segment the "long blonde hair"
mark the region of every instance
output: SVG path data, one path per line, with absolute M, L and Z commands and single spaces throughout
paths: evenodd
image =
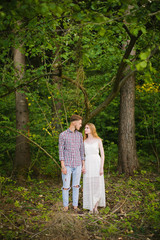
M 96 131 L 96 127 L 95 126 L 93 123 L 88 123 L 84 126 L 88 125 L 91 131 L 91 135 L 92 133 L 93 137 L 98 138 L 102 140 L 98 135 Z M 84 140 L 88 138 L 88 134 L 85 134 L 84 132 Z

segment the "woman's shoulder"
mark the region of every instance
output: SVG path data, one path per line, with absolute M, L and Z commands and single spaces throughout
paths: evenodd
M 97 138 L 98 143 L 102 143 L 102 139 L 101 138 Z
M 102 139 L 100 138 L 97 139 L 99 147 L 102 147 L 103 146 Z
M 92 143 L 90 144 L 94 143 L 98 143 L 98 145 L 101 141 L 101 139 L 99 138 L 94 137 L 96 138 L 92 139 L 92 141 L 87 139 L 84 140 L 84 143 Z
M 85 138 L 84 143 L 89 143 L 88 139 L 86 139 Z

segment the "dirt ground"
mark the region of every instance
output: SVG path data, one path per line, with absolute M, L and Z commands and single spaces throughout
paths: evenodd
M 35 179 L 28 181 L 21 181 L 21 183 L 11 180 L 7 180 L 3 183 L 1 191 L 0 218 L 0 239 L 7 240 L 13 239 L 54 240 L 81 240 L 86 239 L 126 240 L 130 239 L 145 240 L 156 240 L 160 239 L 160 178 L 157 174 L 142 174 L 127 178 L 123 176 L 118 176 L 114 175 L 105 177 L 106 195 L 106 208 L 99 208 L 99 215 L 91 215 L 88 210 L 84 210 L 82 206 L 83 188 L 80 189 L 79 207 L 82 211 L 81 214 L 75 214 L 70 203 L 69 212 L 63 212 L 61 186 L 61 181 L 50 179 Z M 70 197 L 71 200 L 71 192 Z

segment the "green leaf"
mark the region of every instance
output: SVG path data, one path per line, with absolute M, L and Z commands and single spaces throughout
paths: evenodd
M 103 37 L 105 34 L 106 31 L 102 26 L 99 32 L 99 35 Z
M 107 18 L 102 14 L 97 14 L 95 17 L 95 21 L 98 23 L 103 22 L 109 19 Z
M 41 6 L 41 10 L 42 14 L 47 14 L 49 10 L 47 4 L 46 3 L 42 3 Z
M 62 8 L 58 6 L 56 9 L 57 13 L 57 16 L 61 16 L 63 12 L 63 9 Z
M 140 30 L 135 28 L 133 31 L 133 35 L 137 36 L 139 31 Z
M 147 66 L 147 62 L 146 61 L 142 61 L 140 64 L 142 68 L 145 68 Z
M 145 28 L 143 27 L 140 28 L 143 34 L 146 34 L 147 32 Z
M 137 70 L 140 71 L 144 69 L 144 67 L 145 69 L 147 65 L 147 61 L 143 61 L 139 63 L 136 65 Z
M 157 14 L 156 17 L 159 21 L 160 19 L 160 14 Z
M 149 67 L 151 72 L 156 73 L 157 72 L 155 68 L 152 67 L 152 63 L 150 61 L 149 63 Z
M 50 8 L 51 10 L 55 10 L 56 6 L 56 4 L 54 3 L 50 3 Z
M 141 52 L 139 56 L 141 60 L 145 60 L 149 57 L 150 53 L 150 50 L 147 51 L 142 53 Z

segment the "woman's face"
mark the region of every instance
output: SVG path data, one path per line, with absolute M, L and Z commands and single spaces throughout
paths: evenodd
M 90 134 L 91 132 L 90 128 L 87 124 L 85 127 L 85 134 Z

